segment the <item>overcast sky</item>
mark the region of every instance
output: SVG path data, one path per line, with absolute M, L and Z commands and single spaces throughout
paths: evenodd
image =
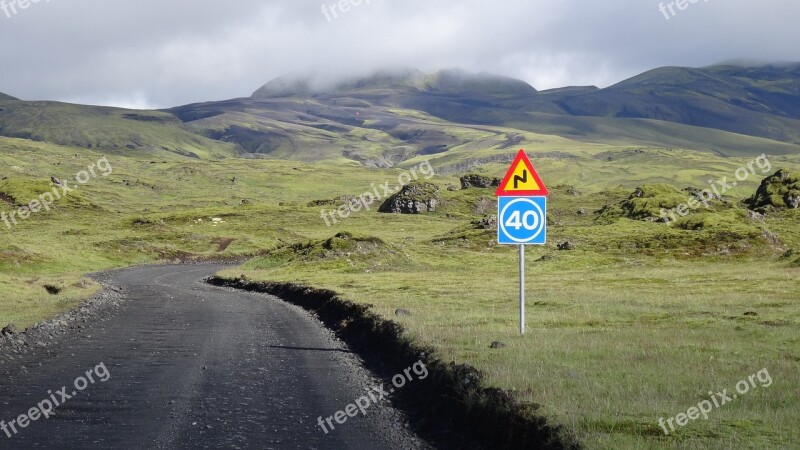
M 541 89 L 573 85 L 607 86 L 652 68 L 668 65 L 703 66 L 740 57 L 774 61 L 800 61 L 800 0 L 701 0 L 672 15 L 667 7 L 660 13 L 658 0 L 370 0 L 343 12 L 332 0 L 40 0 L 23 10 L 15 3 L 26 0 L 1 0 L 9 14 L 0 9 L 0 91 L 27 100 L 43 99 L 131 107 L 167 107 L 194 102 L 247 96 L 270 79 L 286 73 L 311 73 L 334 77 L 363 74 L 384 67 L 410 67 L 428 70 L 459 67 L 472 71 L 484 71 L 520 78 Z M 359 0 L 342 0 L 350 6 Z

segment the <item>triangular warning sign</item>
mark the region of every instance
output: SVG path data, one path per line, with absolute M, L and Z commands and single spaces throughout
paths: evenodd
M 496 192 L 496 196 L 548 196 L 549 192 L 524 151 L 520 150 L 505 177 Z

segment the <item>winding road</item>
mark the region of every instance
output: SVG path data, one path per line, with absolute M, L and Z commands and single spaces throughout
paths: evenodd
M 317 420 L 344 409 L 372 387 L 381 384 L 323 325 L 302 309 L 265 294 L 237 292 L 207 285 L 201 280 L 226 266 L 188 265 L 184 266 L 145 266 L 96 275 L 105 285 L 117 287 L 120 298 L 118 306 L 100 314 L 98 319 L 81 325 L 80 332 L 49 345 L 47 351 L 0 362 L 0 426 L 0 448 L 27 449 L 49 448 L 58 449 L 238 448 L 279 449 L 402 449 L 431 448 L 407 428 L 405 418 L 386 401 L 370 406 L 366 416 L 359 414 L 325 433 Z M 48 407 L 44 400 L 61 403 L 49 418 L 40 417 Z

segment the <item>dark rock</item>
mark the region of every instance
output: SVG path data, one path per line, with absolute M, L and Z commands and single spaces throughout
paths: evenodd
M 472 223 L 475 225 L 475 229 L 497 229 L 497 216 L 491 215 L 493 216 L 488 216 L 483 218 Z
M 567 191 L 568 194 L 575 196 L 582 196 L 582 193 L 576 189 L 574 188 L 569 188 Z
M 577 212 L 578 215 L 586 215 L 587 213 L 586 209 L 584 208 L 580 208 Z
M 575 246 L 572 242 L 567 241 L 558 245 L 558 250 L 566 251 L 573 250 L 574 250 Z
M 471 187 L 482 188 L 499 187 L 501 180 L 498 178 L 490 178 L 475 174 L 469 174 L 464 176 L 460 180 L 462 189 L 467 189 Z
M 62 186 L 62 181 L 56 177 L 54 175 L 52 178 L 51 176 L 51 181 L 57 186 Z
M 459 187 L 453 185 L 449 185 L 447 188 L 447 190 L 451 192 L 458 191 L 459 189 Z
M 752 209 L 762 212 L 772 207 L 794 209 L 800 208 L 800 172 L 791 172 L 784 170 L 780 170 L 773 175 L 764 179 L 753 197 L 744 202 Z
M 44 285 L 44 289 L 51 295 L 58 295 L 62 290 L 62 288 L 52 285 Z
M 412 316 L 412 313 L 409 311 L 405 309 L 398 309 L 395 311 L 395 315 L 397 316 L 401 316 L 408 317 Z
M 756 312 L 752 311 L 748 311 L 743 314 L 745 316 L 747 316 L 754 317 L 759 315 Z
M 493 349 L 502 349 L 507 347 L 504 343 L 497 341 L 495 341 L 491 343 L 490 348 Z
M 383 213 L 406 214 L 417 214 L 436 211 L 435 210 L 439 203 L 439 188 L 435 184 L 426 182 L 413 182 L 402 188 L 399 192 L 388 199 L 379 207 L 379 212 Z
M 17 327 L 13 323 L 8 325 L 1 330 L 0 329 L 0 334 L 4 335 L 5 336 L 11 336 L 19 333 L 19 331 Z

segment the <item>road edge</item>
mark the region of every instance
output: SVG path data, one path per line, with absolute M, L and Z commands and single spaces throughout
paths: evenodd
M 417 432 L 436 441 L 436 435 L 445 430 L 452 430 L 488 448 L 578 450 L 582 446 L 562 427 L 549 424 L 546 419 L 536 414 L 539 405 L 522 404 L 509 392 L 485 386 L 483 373 L 467 364 L 446 363 L 434 357 L 434 352 L 410 341 L 401 325 L 372 313 L 367 305 L 358 304 L 342 298 L 337 292 L 288 283 L 253 282 L 245 278 L 227 278 L 212 275 L 204 281 L 215 286 L 269 294 L 316 314 L 321 321 L 366 361 L 378 362 L 384 374 L 395 373 L 422 359 L 431 374 L 425 382 L 410 385 L 397 393 L 393 400 L 397 407 L 408 413 Z M 450 440 L 451 436 L 442 436 L 441 441 Z

